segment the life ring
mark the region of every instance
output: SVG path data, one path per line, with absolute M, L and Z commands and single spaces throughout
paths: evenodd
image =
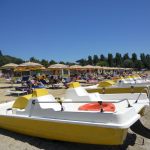
M 103 110 L 103 111 L 114 112 L 115 110 L 115 105 L 112 103 L 102 103 L 100 107 L 100 104 L 98 102 L 95 102 L 91 103 L 85 104 L 79 107 L 79 110 L 90 111 L 101 111 L 101 107 Z

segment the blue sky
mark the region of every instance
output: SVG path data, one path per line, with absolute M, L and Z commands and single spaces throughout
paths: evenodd
M 106 57 L 108 53 L 114 53 L 119 52 L 122 54 L 135 52 L 138 54 L 143 53 L 150 54 L 150 1 L 148 0 L 0 0 L 0 48 L 4 54 L 7 54 L 27 60 L 33 56 L 39 59 L 45 59 L 49 60 L 53 59 L 57 61 L 75 61 L 81 58 L 86 58 L 90 55 L 98 54 L 96 55 L 104 54 Z

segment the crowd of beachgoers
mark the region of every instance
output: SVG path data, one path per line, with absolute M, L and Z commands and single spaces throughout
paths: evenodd
M 101 81 L 109 79 L 110 80 L 115 80 L 120 78 L 121 77 L 125 78 L 132 75 L 137 74 L 144 79 L 148 77 L 148 75 L 147 73 L 139 72 L 133 72 L 130 70 L 122 72 L 118 71 L 112 72 L 113 71 L 107 72 L 77 72 L 68 76 L 63 76 L 59 74 L 56 75 L 41 73 L 32 72 L 32 75 L 26 75 L 18 77 L 10 77 L 9 74 L 4 74 L 3 77 L 9 80 L 13 83 L 21 83 L 23 87 L 24 88 L 28 88 L 28 92 L 30 93 L 30 90 L 33 88 L 38 88 L 51 87 L 53 88 L 58 87 L 62 87 L 68 88 L 69 83 L 77 81 L 78 82 L 88 84 L 96 84 Z
M 21 81 L 23 85 L 25 81 L 29 87 L 43 87 L 48 85 L 52 85 L 53 86 L 55 84 L 62 83 L 66 88 L 69 86 L 67 86 L 69 82 L 77 81 L 91 84 L 95 84 L 99 82 L 100 81 L 107 79 L 116 79 L 122 76 L 122 77 L 126 77 L 133 74 L 131 70 L 127 70 L 129 71 L 120 72 L 120 71 L 97 72 L 75 72 L 72 74 L 68 76 L 68 75 L 52 74 L 48 74 L 43 72 L 44 73 L 36 73 L 32 72 L 32 75 L 26 75 L 18 77 L 9 77 L 11 76 L 7 73 L 2 76 L 6 78 L 9 80 L 10 80 L 15 83 L 20 83 Z M 146 74 L 139 73 L 139 74 L 141 77 L 145 77 L 148 75 Z
M 110 79 L 112 80 L 116 78 L 123 77 L 132 76 L 130 75 L 136 74 L 129 71 L 127 72 L 111 72 L 99 73 L 95 72 L 85 73 L 80 73 L 80 72 L 72 74 L 72 75 L 65 77 L 64 77 L 60 75 L 47 75 L 43 74 L 39 75 L 34 75 L 31 77 L 35 79 L 33 80 L 37 80 L 43 83 L 44 84 L 53 84 L 53 83 L 55 84 L 60 82 L 67 83 L 80 80 L 78 81 L 89 83 L 93 83 L 93 84 L 103 80 Z M 138 75 L 142 77 L 143 78 L 149 77 L 148 76 L 148 74 L 144 73 L 138 73 Z

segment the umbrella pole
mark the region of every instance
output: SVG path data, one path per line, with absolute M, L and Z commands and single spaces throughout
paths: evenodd
M 68 68 L 68 75 L 70 78 L 70 70 Z
M 11 68 L 10 72 L 11 70 L 11 76 L 10 74 L 11 80 L 11 85 L 13 88 L 13 81 L 14 83 L 13 78 L 13 70 Z
M 64 70 L 62 68 L 62 78 L 64 75 Z

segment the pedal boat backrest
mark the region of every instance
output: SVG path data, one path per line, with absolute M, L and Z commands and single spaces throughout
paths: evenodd
M 43 101 L 55 101 L 55 98 L 51 95 L 49 94 L 47 89 L 35 89 L 33 92 L 33 94 L 31 94 L 19 97 L 16 99 L 12 107 L 13 112 L 18 112 L 20 114 L 27 114 L 31 111 L 33 104 L 32 105 L 32 100 Z M 36 108 L 48 108 L 50 104 L 51 108 L 53 104 L 47 103 L 38 103 L 37 105 L 36 103 Z M 60 109 L 59 103 L 58 105 L 59 109 Z
M 83 100 L 88 101 L 100 101 L 101 99 L 100 100 L 99 94 L 98 92 L 92 93 L 88 93 L 84 88 L 80 86 L 80 83 L 76 82 L 72 82 L 67 90 L 65 94 L 65 98 L 64 96 L 65 99 L 69 99 L 73 101 L 85 101 Z
M 49 95 L 49 93 L 47 89 L 41 88 L 43 89 L 37 89 L 33 90 L 32 97 L 38 97 L 42 96 Z
M 116 84 L 113 80 L 104 80 L 106 81 L 101 81 L 98 86 L 99 87 L 109 87 Z
M 25 109 L 28 104 L 29 100 L 32 98 L 32 94 L 27 95 L 23 96 L 17 98 L 14 103 L 12 107 L 12 108 L 21 109 Z
M 12 108 L 25 109 L 25 108 L 30 100 L 33 98 L 34 98 L 47 95 L 49 94 L 47 89 L 35 89 L 32 94 L 25 95 L 17 98 L 14 103 L 12 107 Z

